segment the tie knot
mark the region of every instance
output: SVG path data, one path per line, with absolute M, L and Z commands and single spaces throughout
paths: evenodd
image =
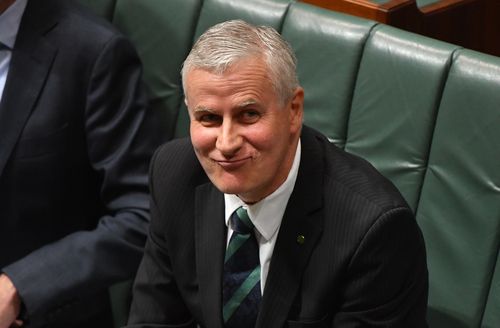
M 250 219 L 247 212 L 243 207 L 239 207 L 231 216 L 230 218 L 232 230 L 240 234 L 248 234 L 252 233 L 254 227 L 253 224 Z

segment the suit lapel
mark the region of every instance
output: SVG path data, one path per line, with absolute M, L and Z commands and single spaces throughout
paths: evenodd
M 39 1 L 30 1 L 27 6 L 16 41 L 12 56 L 9 72 L 0 106 L 0 175 L 1 175 L 28 118 L 44 85 L 56 54 L 57 50 L 45 41 L 42 34 L 51 29 L 56 23 L 55 19 L 50 18 L 41 22 L 35 21 L 40 13 L 35 12 L 38 8 L 33 8 L 33 3 L 39 3 Z
M 197 276 L 199 280 L 200 293 L 202 310 L 205 321 L 204 327 L 209 328 L 218 328 L 223 326 L 222 315 L 222 285 L 223 261 L 226 245 L 226 237 L 227 231 L 224 220 L 224 198 L 222 193 L 214 187 L 211 183 L 207 183 L 198 187 L 196 191 L 195 210 L 195 228 Z
M 305 128 L 301 138 L 302 150 L 300 167 L 296 183 L 286 209 L 272 257 L 271 264 L 266 283 L 260 311 L 256 326 L 257 328 L 272 327 L 283 327 L 300 285 L 302 274 L 305 269 L 309 258 L 315 246 L 321 235 L 323 224 L 323 215 L 322 209 L 323 189 L 323 155 L 317 141 Z

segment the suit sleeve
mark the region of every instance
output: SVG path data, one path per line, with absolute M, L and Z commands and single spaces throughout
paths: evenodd
M 140 60 L 130 42 L 120 35 L 114 34 L 99 51 L 94 63 L 86 92 L 86 101 L 83 121 L 89 165 L 96 178 L 96 193 L 103 208 L 93 230 L 77 231 L 54 243 L 45 246 L 3 269 L 14 283 L 25 305 L 29 318 L 46 317 L 48 313 L 60 313 L 97 291 L 103 291 L 112 283 L 133 278 L 142 255 L 149 219 L 149 197 L 147 180 L 148 162 L 154 150 L 164 139 L 157 113 L 147 110 L 146 99 L 142 89 Z M 74 211 L 86 211 L 75 207 Z
M 428 281 L 427 273 L 425 249 L 422 235 L 410 210 L 406 208 L 399 208 L 388 211 L 379 217 L 365 235 L 358 247 L 350 263 L 348 269 L 343 302 L 339 311 L 334 318 L 332 327 L 393 327 L 416 328 L 427 327 L 426 318 Z
M 139 268 L 134 284 L 132 305 L 127 328 L 170 327 L 196 327 L 189 311 L 183 301 L 175 281 L 174 274 L 168 251 L 168 247 L 165 239 L 166 221 L 157 204 L 156 197 L 162 197 L 156 194 L 154 186 L 155 180 L 155 169 L 156 159 L 159 152 L 157 152 L 152 160 L 150 181 L 151 185 L 151 222 L 149 235 L 145 247 L 145 253 Z

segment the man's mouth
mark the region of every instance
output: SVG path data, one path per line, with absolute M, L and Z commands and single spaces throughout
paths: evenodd
M 223 160 L 215 160 L 216 163 L 224 169 L 227 170 L 235 170 L 241 167 L 247 163 L 251 158 L 250 157 L 247 157 L 239 159 Z

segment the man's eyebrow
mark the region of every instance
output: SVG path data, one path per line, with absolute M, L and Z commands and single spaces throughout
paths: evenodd
M 214 112 L 214 110 L 210 108 L 203 106 L 198 106 L 193 109 L 194 114 L 195 113 L 202 112 L 212 112 L 210 113 Z
M 244 108 L 248 106 L 258 104 L 258 101 L 252 98 L 249 99 L 244 101 L 237 106 L 240 108 Z
M 247 107 L 248 106 L 258 104 L 258 101 L 252 98 L 246 100 L 239 104 L 238 104 L 237 108 L 238 108 L 242 109 Z M 213 109 L 208 107 L 202 106 L 198 106 L 193 109 L 194 114 L 195 113 L 204 112 L 214 113 L 216 111 Z

